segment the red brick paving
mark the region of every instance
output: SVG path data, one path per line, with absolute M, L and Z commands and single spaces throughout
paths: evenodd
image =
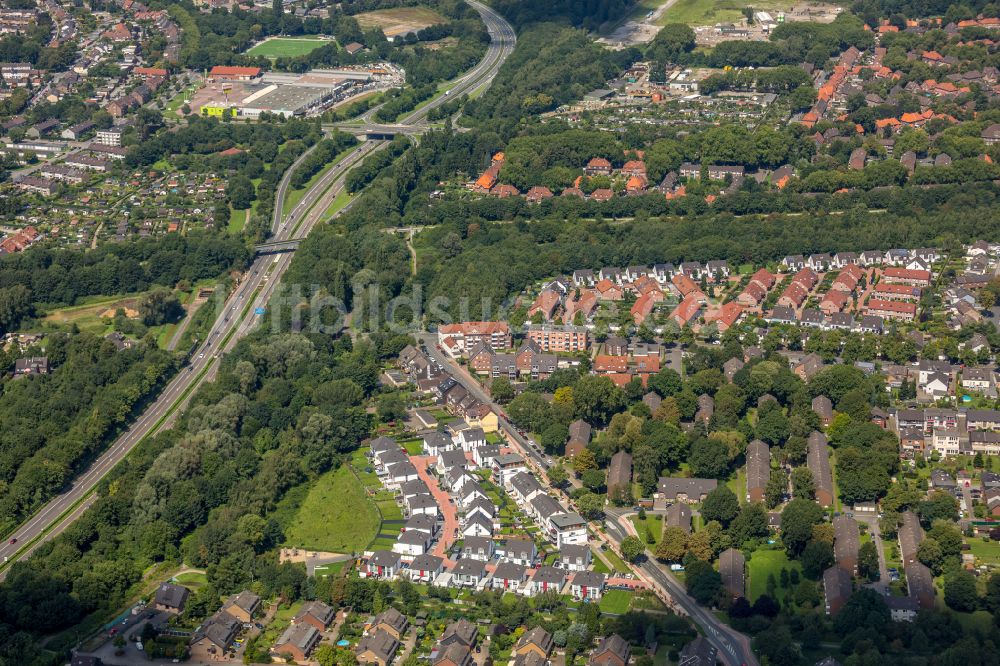
M 411 460 L 417 470 L 419 477 L 424 481 L 438 505 L 444 519 L 444 524 L 441 537 L 432 550 L 433 555 L 443 557 L 448 549 L 455 541 L 455 535 L 459 527 L 458 511 L 455 505 L 450 499 L 449 494 L 440 487 L 436 477 L 428 471 L 428 467 L 436 462 L 436 458 L 429 456 L 411 456 Z

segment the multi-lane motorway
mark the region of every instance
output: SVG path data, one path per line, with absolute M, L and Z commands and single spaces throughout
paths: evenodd
M 220 356 L 233 347 L 239 339 L 255 327 L 261 318 L 259 314 L 268 302 L 292 258 L 290 253 L 259 256 L 245 273 L 243 279 L 219 308 L 219 313 L 206 339 L 192 355 L 189 361 L 127 430 L 61 494 L 51 500 L 27 521 L 14 530 L 0 547 L 0 580 L 6 575 L 9 565 L 28 556 L 37 547 L 69 526 L 94 499 L 97 485 L 137 444 L 169 423 L 202 381 L 214 377 Z M 372 141 L 364 143 L 346 156 L 315 183 L 287 217 L 281 214 L 291 168 L 279 187 L 275 202 L 275 215 L 272 226 L 272 240 L 279 241 L 303 237 L 324 217 L 329 204 L 343 189 L 344 176 L 357 162 L 386 143 Z M 406 126 L 424 125 L 428 112 L 450 100 L 488 85 L 513 49 L 516 38 L 512 27 L 498 14 L 476 0 L 468 0 L 481 16 L 489 31 L 491 42 L 483 59 L 472 70 L 449 84 L 448 92 L 409 114 L 399 122 Z

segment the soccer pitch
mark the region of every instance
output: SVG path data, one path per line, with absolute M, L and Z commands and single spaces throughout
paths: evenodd
M 252 56 L 264 56 L 269 58 L 288 57 L 294 57 L 304 55 L 328 43 L 333 43 L 333 40 L 310 38 L 286 38 L 279 37 L 268 39 L 252 47 L 246 53 Z

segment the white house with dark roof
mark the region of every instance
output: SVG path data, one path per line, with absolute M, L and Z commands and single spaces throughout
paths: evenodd
M 462 522 L 461 533 L 464 538 L 477 537 L 492 537 L 494 525 L 492 520 L 478 512 L 470 517 L 466 517 Z
M 588 544 L 566 544 L 560 550 L 560 556 L 558 562 L 560 568 L 571 571 L 583 571 L 588 569 L 592 560 L 592 554 Z
M 501 454 L 492 459 L 491 463 L 492 477 L 494 482 L 508 492 L 512 489 L 512 481 L 515 476 L 528 471 L 527 465 L 523 457 L 513 453 Z
M 439 475 L 445 475 L 450 470 L 457 467 L 463 469 L 468 468 L 469 464 L 464 451 L 460 449 L 452 449 L 439 452 L 437 457 L 436 468 Z
M 476 536 L 472 536 L 464 539 L 461 551 L 461 555 L 462 559 L 473 559 L 485 562 L 490 561 L 493 557 L 495 546 L 495 542 L 490 538 Z
M 425 455 L 436 456 L 441 452 L 455 448 L 457 445 L 452 438 L 448 434 L 438 431 L 434 431 L 423 436 L 423 450 Z
M 368 560 L 363 566 L 361 573 L 364 577 L 369 577 L 388 580 L 395 580 L 399 573 L 402 563 L 400 553 L 383 550 L 379 550 L 374 552 Z
M 578 513 L 571 512 L 557 514 L 549 519 L 549 523 L 552 535 L 552 539 L 557 547 L 561 548 L 567 544 L 585 544 L 587 540 L 587 523 Z
M 429 549 L 430 538 L 426 533 L 419 531 L 406 531 L 399 534 L 396 541 L 393 545 L 393 551 L 407 557 L 413 557 L 424 554 Z
M 506 561 L 502 561 L 496 567 L 490 581 L 490 587 L 493 589 L 500 589 L 520 593 L 523 586 L 527 578 L 525 566 L 514 562 Z
M 456 562 L 456 564 L 451 571 L 452 576 L 451 581 L 453 586 L 477 588 L 481 586 L 485 580 L 487 575 L 484 561 L 468 558 L 462 558 Z
M 404 502 L 407 516 L 424 515 L 436 518 L 440 513 L 439 507 L 436 500 L 430 494 L 421 494 L 408 497 Z
M 561 593 L 562 588 L 566 581 L 567 576 L 566 572 L 551 566 L 544 566 L 535 570 L 530 581 L 528 582 L 527 591 L 530 596 L 535 596 L 550 591 Z
M 523 508 L 537 495 L 544 493 L 544 489 L 536 478 L 529 472 L 522 472 L 512 476 L 511 483 L 510 494 L 515 500 L 517 504 Z
M 586 570 L 574 572 L 570 587 L 570 591 L 574 599 L 586 601 L 598 601 L 602 597 L 607 578 L 604 574 L 591 571 Z
M 534 541 L 529 538 L 515 537 L 507 537 L 503 544 L 501 555 L 503 560 L 511 562 L 528 567 L 533 566 L 538 556 L 538 551 Z
M 424 553 L 415 557 L 411 562 L 407 571 L 412 582 L 432 583 L 443 571 L 443 559 L 428 553 Z
M 489 496 L 479 483 L 475 481 L 471 481 L 464 484 L 461 490 L 457 495 L 457 502 L 460 508 L 465 509 L 469 509 L 477 498 L 483 498 L 488 500 Z
M 459 432 L 457 438 L 457 442 L 465 452 L 471 453 L 478 448 L 487 445 L 487 440 L 485 434 L 482 428 L 467 428 Z

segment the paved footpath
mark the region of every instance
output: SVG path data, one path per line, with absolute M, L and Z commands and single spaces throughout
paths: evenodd
M 433 456 L 411 456 L 410 459 L 416 468 L 419 476 L 427 486 L 438 505 L 444 517 L 444 524 L 441 538 L 436 542 L 431 554 L 444 558 L 448 549 L 455 541 L 455 536 L 459 527 L 459 522 L 457 508 L 447 492 L 441 488 L 435 476 L 431 474 L 428 468 L 437 461 Z

